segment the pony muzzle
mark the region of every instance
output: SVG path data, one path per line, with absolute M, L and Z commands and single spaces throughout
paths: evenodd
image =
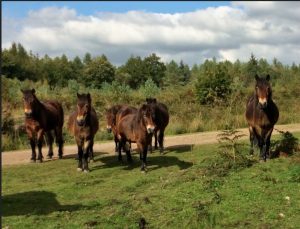
M 85 122 L 85 119 L 84 118 L 78 119 L 77 117 L 77 123 L 79 126 L 83 126 Z
M 259 104 L 260 108 L 266 108 L 268 104 L 267 101 L 259 101 Z
M 155 129 L 156 128 L 152 125 L 147 125 L 147 130 L 148 134 L 153 133 Z
M 27 118 L 31 118 L 32 116 L 32 112 L 25 112 L 25 117 Z
M 32 116 L 32 110 L 30 109 L 25 109 L 25 117 L 27 118 L 31 118 Z
M 107 126 L 106 131 L 107 129 L 107 133 L 111 133 L 112 129 L 112 127 L 111 126 Z

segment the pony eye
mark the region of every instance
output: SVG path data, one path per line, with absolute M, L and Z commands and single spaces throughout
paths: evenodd
M 87 108 L 88 108 L 88 105 L 84 106 Z

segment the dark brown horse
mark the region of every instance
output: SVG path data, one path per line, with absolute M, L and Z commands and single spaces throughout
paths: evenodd
M 127 157 L 131 159 L 130 150 L 131 143 L 136 143 L 138 150 L 140 154 L 140 159 L 142 164 L 141 167 L 141 172 L 144 173 L 147 171 L 146 162 L 147 152 L 147 148 L 150 143 L 151 142 L 154 130 L 154 124 L 152 120 L 152 115 L 153 117 L 152 111 L 150 105 L 144 104 L 137 112 L 136 114 L 129 114 L 119 120 L 117 127 L 117 136 L 121 144 L 126 146 L 126 151 Z M 121 147 L 119 147 L 119 156 L 121 153 Z
M 25 112 L 25 127 L 29 138 L 32 151 L 31 162 L 42 162 L 43 155 L 42 154 L 42 150 L 43 134 L 45 133 L 48 139 L 49 149 L 47 157 L 48 159 L 52 158 L 53 154 L 53 138 L 50 130 L 54 130 L 56 137 L 56 142 L 59 146 L 58 153 L 58 157 L 62 158 L 63 153 L 62 146 L 63 148 L 62 129 L 64 121 L 64 115 L 62 107 L 57 101 L 52 100 L 48 100 L 41 102 L 38 99 L 35 94 L 35 89 L 29 90 L 24 90 L 20 89 L 23 94 L 23 104 Z M 38 156 L 36 161 L 35 140 L 35 133 L 37 133 Z
M 78 100 L 77 105 L 73 110 L 69 118 L 68 123 L 68 127 L 70 131 L 74 136 L 78 147 L 78 155 L 79 159 L 77 171 L 80 171 L 84 170 L 84 172 L 89 172 L 88 165 L 88 158 L 90 155 L 90 162 L 94 162 L 93 148 L 94 140 L 94 136 L 98 130 L 99 125 L 98 120 L 95 109 L 91 105 L 91 97 L 89 93 L 85 94 L 81 94 L 81 95 L 77 93 Z
M 108 109 L 105 108 L 105 112 L 106 120 L 107 124 L 106 125 L 107 132 L 109 133 L 113 132 L 114 136 L 115 146 L 115 152 L 117 153 L 119 152 L 118 147 L 118 142 L 119 142 L 116 135 L 116 126 L 117 124 L 116 117 L 119 110 L 125 107 L 129 107 L 129 112 L 125 112 L 123 115 L 119 115 L 119 119 L 123 117 L 127 114 L 132 113 L 132 114 L 137 112 L 138 109 L 134 107 L 132 107 L 128 105 L 115 105 Z M 130 112 L 131 111 L 133 112 Z
M 247 101 L 246 110 L 246 118 L 249 125 L 250 139 L 251 146 L 250 153 L 251 157 L 253 154 L 253 146 L 254 138 L 257 138 L 260 150 L 260 154 L 259 158 L 260 162 L 264 161 L 269 160 L 269 154 L 270 140 L 273 129 L 279 117 L 279 112 L 277 107 L 272 99 L 272 91 L 271 86 L 269 80 L 271 75 L 267 74 L 266 78 L 259 78 L 256 74 L 255 77 L 256 80 L 255 85 L 255 90 L 256 94 L 252 95 Z
M 156 99 L 157 98 L 146 98 L 147 105 L 148 104 L 150 104 L 153 110 L 153 114 L 154 114 L 153 120 L 156 125 L 154 133 L 155 141 L 155 149 L 158 149 L 157 144 L 158 141 L 159 145 L 160 154 L 164 154 L 163 149 L 164 132 L 169 122 L 169 115 L 168 110 L 166 105 L 162 103 L 158 103 Z M 152 153 L 152 142 L 151 142 L 149 147 L 150 149 L 150 153 Z

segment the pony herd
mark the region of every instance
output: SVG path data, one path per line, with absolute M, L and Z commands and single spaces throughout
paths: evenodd
M 107 124 L 106 128 L 108 133 L 112 132 L 114 136 L 115 146 L 115 151 L 118 155 L 118 160 L 122 162 L 122 150 L 125 151 L 128 162 L 132 163 L 131 152 L 131 143 L 136 143 L 140 157 L 142 174 L 147 172 L 146 162 L 148 149 L 152 154 L 152 140 L 153 134 L 155 139 L 155 149 L 159 148 L 160 154 L 164 155 L 163 139 L 164 141 L 164 132 L 169 122 L 169 114 L 167 106 L 165 104 L 157 102 L 155 98 L 147 98 L 145 103 L 138 109 L 128 105 L 115 105 L 105 110 L 105 115 Z M 30 162 L 42 162 L 43 157 L 42 152 L 43 135 L 45 134 L 48 140 L 49 148 L 47 158 L 51 159 L 53 155 L 53 138 L 50 131 L 54 130 L 55 135 L 58 146 L 58 158 L 62 158 L 63 150 L 62 128 L 64 121 L 64 113 L 62 107 L 57 101 L 51 100 L 40 102 L 35 94 L 35 90 L 21 90 L 23 97 L 23 105 L 25 113 L 25 126 L 29 139 L 32 151 Z M 260 151 L 259 160 L 261 162 L 269 160 L 269 151 L 271 134 L 279 116 L 279 111 L 272 99 L 272 91 L 268 75 L 264 78 L 260 78 L 255 74 L 255 93 L 247 100 L 246 107 L 246 119 L 249 125 L 250 139 L 251 146 L 250 155 L 253 156 L 253 147 L 254 139 L 257 138 Z M 77 171 L 89 172 L 88 163 L 88 158 L 90 158 L 90 163 L 94 161 L 93 149 L 94 141 L 94 137 L 99 128 L 99 124 L 95 109 L 91 105 L 91 96 L 89 93 L 81 95 L 77 93 L 77 105 L 72 111 L 68 120 L 68 127 L 70 131 L 74 136 L 78 149 L 78 164 Z M 35 144 L 35 132 L 37 136 L 38 155 L 36 158 Z
M 169 114 L 166 105 L 157 102 L 155 98 L 146 98 L 147 103 L 142 105 L 139 109 L 126 105 L 115 105 L 106 110 L 105 114 L 107 123 L 107 132 L 113 132 L 116 146 L 115 150 L 119 154 L 118 159 L 122 162 L 122 156 L 121 152 L 123 148 L 126 153 L 128 162 L 132 163 L 131 152 L 131 143 L 136 143 L 140 154 L 141 166 L 141 173 L 147 172 L 146 161 L 148 147 L 152 154 L 152 148 L 151 144 L 153 134 L 155 137 L 155 148 L 157 148 L 157 140 L 159 144 L 160 153 L 163 154 L 163 141 L 165 129 L 169 122 Z M 57 101 L 49 100 L 40 102 L 35 94 L 35 90 L 21 90 L 23 97 L 23 104 L 25 112 L 25 127 L 29 138 L 32 151 L 31 162 L 42 162 L 43 158 L 42 151 L 43 135 L 46 134 L 49 145 L 49 150 L 47 158 L 51 159 L 53 155 L 53 138 L 50 131 L 54 130 L 56 137 L 56 141 L 59 145 L 58 156 L 62 159 L 63 150 L 62 129 L 64 121 L 64 115 L 62 107 Z M 91 96 L 89 93 L 81 95 L 77 93 L 77 105 L 72 111 L 68 120 L 68 127 L 70 132 L 74 135 L 78 150 L 78 164 L 77 171 L 89 172 L 88 163 L 88 157 L 90 162 L 94 162 L 93 148 L 94 142 L 94 137 L 98 130 L 99 124 L 95 109 L 91 105 Z M 38 156 L 36 159 L 35 142 L 35 133 L 37 133 Z

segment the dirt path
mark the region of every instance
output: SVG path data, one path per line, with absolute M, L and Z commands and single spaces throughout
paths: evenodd
M 204 132 L 192 134 L 179 135 L 175 136 L 169 136 L 165 137 L 164 143 L 164 147 L 169 149 L 173 147 L 176 147 L 195 144 L 196 145 L 202 144 L 217 143 L 217 136 L 221 131 L 214 131 L 212 132 Z M 29 161 L 31 154 L 31 150 L 25 150 L 21 151 L 2 152 L 2 166 L 6 165 L 23 164 L 29 163 Z M 114 141 L 106 143 L 95 143 L 94 148 L 95 156 L 102 154 L 113 155 L 115 146 Z M 68 146 L 64 146 L 64 158 L 77 158 L 77 145 L 70 145 Z M 292 124 L 288 125 L 276 125 L 275 128 L 281 130 L 281 131 L 298 132 L 300 131 L 300 124 Z M 241 139 L 246 139 L 250 136 L 247 128 L 243 129 L 239 129 L 242 133 L 247 135 Z M 52 160 L 57 160 L 57 147 L 54 147 L 54 156 Z M 45 156 L 48 150 L 44 146 L 43 150 L 43 154 L 45 158 Z M 136 144 L 132 143 L 132 149 L 135 150 L 136 148 Z M 275 129 L 272 134 L 280 134 Z M 48 160 L 44 158 L 45 161 Z

